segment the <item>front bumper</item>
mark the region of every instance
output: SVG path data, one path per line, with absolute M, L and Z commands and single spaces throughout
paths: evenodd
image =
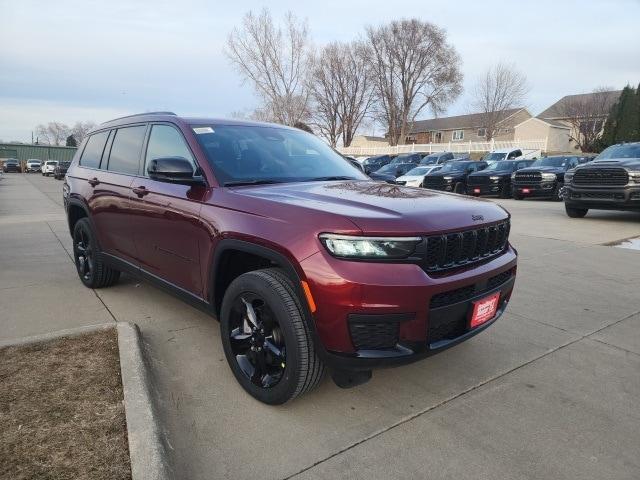
M 640 185 L 629 185 L 622 187 L 580 187 L 573 185 L 565 185 L 562 192 L 563 197 L 567 206 L 576 208 L 599 209 L 626 210 L 640 210 Z
M 507 307 L 515 282 L 516 252 L 510 246 L 505 253 L 485 263 L 446 275 L 428 276 L 418 265 L 356 262 L 335 259 L 325 252 L 318 252 L 302 262 L 317 309 L 314 320 L 318 351 L 327 365 L 340 370 L 362 370 L 410 363 L 440 352 L 472 337 L 487 328 L 499 318 Z M 370 318 L 373 335 L 382 332 L 386 335 L 391 328 L 397 328 L 393 343 L 380 348 L 357 347 L 353 321 L 362 321 L 362 318 Z M 473 302 L 500 291 L 499 305 L 496 316 L 480 326 L 470 330 L 468 322 Z
M 553 181 L 545 182 L 533 184 L 518 183 L 512 182 L 512 191 L 517 194 L 527 197 L 554 197 L 554 192 L 557 186 L 557 182 Z
M 498 195 L 502 187 L 502 183 L 490 183 L 488 184 L 484 184 L 478 185 L 468 184 L 467 192 L 472 195 Z

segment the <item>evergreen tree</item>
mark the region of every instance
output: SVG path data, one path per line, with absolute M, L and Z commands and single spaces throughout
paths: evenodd
M 77 147 L 77 143 L 74 136 L 73 135 L 69 135 L 66 139 L 66 146 L 69 147 Z
M 604 131 L 599 143 L 601 148 L 625 141 L 627 142 L 640 140 L 640 85 L 638 91 L 631 86 L 627 85 L 623 90 L 619 98 L 612 107 L 605 124 Z

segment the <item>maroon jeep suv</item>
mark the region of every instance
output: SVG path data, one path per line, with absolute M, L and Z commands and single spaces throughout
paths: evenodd
M 82 283 L 91 289 L 112 286 L 123 271 L 147 280 L 220 319 L 222 344 L 231 370 L 245 391 L 269 405 L 286 402 L 318 385 L 326 368 L 341 388 L 367 382 L 373 368 L 411 363 L 464 341 L 488 327 L 504 312 L 514 286 L 517 256 L 509 243 L 510 215 L 495 203 L 452 194 L 373 181 L 315 136 L 297 129 L 251 122 L 179 117 L 169 111 L 136 115 L 106 122 L 90 133 L 78 151 L 66 175 L 63 192 L 77 270 Z

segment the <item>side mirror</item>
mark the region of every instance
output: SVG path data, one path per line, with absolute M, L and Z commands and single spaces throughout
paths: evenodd
M 204 180 L 201 175 L 195 175 L 200 172 L 194 172 L 192 164 L 184 158 L 180 157 L 162 157 L 151 160 L 148 166 L 147 171 L 149 177 L 153 180 L 170 183 L 190 185 L 204 185 Z

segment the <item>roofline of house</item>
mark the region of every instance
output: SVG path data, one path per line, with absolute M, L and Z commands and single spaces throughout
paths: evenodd
M 567 126 L 555 125 L 548 122 L 545 120 L 552 120 L 550 119 L 545 119 L 537 117 L 531 117 L 521 122 L 513 127 L 516 128 L 523 124 L 532 120 L 536 120 L 544 123 L 549 126 L 553 128 L 557 128 L 571 130 L 571 127 Z
M 453 131 L 458 130 L 486 128 L 482 126 L 477 126 L 473 125 L 475 126 L 461 127 L 446 128 L 423 130 L 411 132 L 408 134 L 413 134 L 429 132 L 433 131 L 438 132 Z M 498 122 L 498 125 L 506 121 L 510 118 L 514 116 L 524 110 L 531 115 L 528 111 L 526 107 L 521 107 L 508 116 Z M 478 115 L 482 113 L 471 114 L 474 115 Z M 442 118 L 447 118 L 446 116 Z

